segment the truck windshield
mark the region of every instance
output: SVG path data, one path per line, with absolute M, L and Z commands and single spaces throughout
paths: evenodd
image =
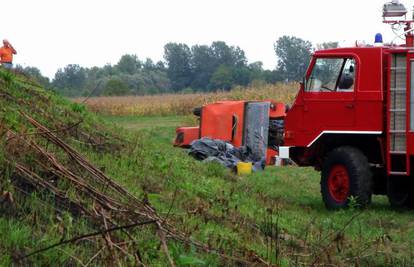
M 355 60 L 348 58 L 318 58 L 314 66 L 311 74 L 308 80 L 305 90 L 309 92 L 331 92 L 340 91 L 342 92 L 353 91 L 354 87 L 354 80 Z

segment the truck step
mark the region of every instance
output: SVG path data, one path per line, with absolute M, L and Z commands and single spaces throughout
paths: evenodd
M 390 112 L 404 112 L 407 110 L 405 109 L 390 109 Z
M 398 134 L 399 133 L 400 134 L 404 133 L 405 135 L 406 131 L 404 130 L 390 130 L 390 134 L 391 133 L 395 134 L 393 133 Z
M 406 91 L 406 88 L 391 88 L 390 91 Z
M 408 175 L 408 173 L 406 172 L 400 172 L 392 171 L 388 174 L 393 175 L 403 176 Z

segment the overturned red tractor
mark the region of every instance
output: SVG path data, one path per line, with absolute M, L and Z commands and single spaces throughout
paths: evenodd
M 226 141 L 236 147 L 246 146 L 260 154 L 265 158 L 266 164 L 274 164 L 275 157 L 278 153 L 278 148 L 283 142 L 283 128 L 279 127 L 278 122 L 282 121 L 286 115 L 286 108 L 284 104 L 270 100 L 266 101 L 222 101 L 206 105 L 194 110 L 194 115 L 198 116 L 200 123 L 198 127 L 181 127 L 176 129 L 176 137 L 174 143 L 175 146 L 184 147 L 189 147 L 192 142 L 200 138 L 205 137 Z

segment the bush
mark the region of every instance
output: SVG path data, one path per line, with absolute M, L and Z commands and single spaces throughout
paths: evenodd
M 129 92 L 128 86 L 123 82 L 117 79 L 112 79 L 107 82 L 103 91 L 103 95 L 108 96 L 119 96 L 128 94 Z

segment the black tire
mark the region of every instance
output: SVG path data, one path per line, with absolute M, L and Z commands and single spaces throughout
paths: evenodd
M 202 109 L 202 107 L 197 107 L 193 109 L 193 114 L 196 116 L 201 117 Z
M 372 192 L 373 188 L 373 182 L 371 169 L 367 158 L 359 149 L 352 147 L 344 146 L 335 149 L 328 153 L 322 166 L 321 181 L 321 192 L 323 201 L 327 209 L 340 209 L 348 207 L 350 201 L 350 197 L 354 197 L 357 203 L 361 208 L 371 203 Z M 337 180 L 342 180 L 338 183 L 343 185 L 341 186 L 337 186 Z
M 413 183 L 410 179 L 412 177 L 398 176 L 388 176 L 387 179 L 387 195 L 390 205 L 394 208 L 414 208 Z

